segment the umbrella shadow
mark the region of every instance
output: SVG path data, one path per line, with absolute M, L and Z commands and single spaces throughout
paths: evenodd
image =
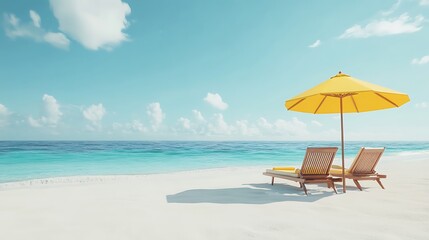
M 278 184 L 274 185 L 268 184 L 244 184 L 243 187 L 235 188 L 207 189 L 192 189 L 166 196 L 167 203 L 204 203 L 227 204 L 266 204 L 280 202 L 289 202 L 293 201 L 302 202 L 314 202 L 323 198 L 335 195 L 332 189 L 328 189 L 325 184 L 325 189 L 316 189 L 318 190 L 309 189 L 309 194 L 307 197 L 301 188 L 289 185 Z

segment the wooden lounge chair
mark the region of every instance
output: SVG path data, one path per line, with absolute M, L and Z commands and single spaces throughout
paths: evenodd
M 329 175 L 329 171 L 331 167 L 333 160 L 338 149 L 337 147 L 325 147 L 323 148 L 307 148 L 306 154 L 303 161 L 301 169 L 296 169 L 292 167 L 279 167 L 271 169 L 268 169 L 262 174 L 272 177 L 272 186 L 274 183 L 274 178 L 280 178 L 289 180 L 294 181 L 300 183 L 300 186 L 304 191 L 307 196 L 307 190 L 305 184 L 318 183 L 327 183 L 328 187 L 333 189 L 337 194 L 335 187 L 334 182 L 341 181 L 341 178 L 334 178 Z
M 374 180 L 384 189 L 380 179 L 388 177 L 385 175 L 379 174 L 374 170 L 383 153 L 386 148 L 368 148 L 362 147 L 355 158 L 349 169 L 345 169 L 345 178 L 352 179 L 355 184 L 360 191 L 362 191 L 362 187 L 358 181 L 361 180 Z M 330 175 L 337 177 L 342 177 L 342 170 L 341 166 L 333 165 L 330 171 Z

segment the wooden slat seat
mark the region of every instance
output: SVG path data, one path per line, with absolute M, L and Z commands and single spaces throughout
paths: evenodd
M 328 187 L 332 189 L 337 193 L 334 183 L 342 180 L 329 175 L 329 171 L 332 165 L 333 160 L 338 149 L 337 147 L 328 147 L 318 148 L 312 147 L 307 149 L 302 165 L 301 169 L 287 170 L 273 170 L 269 169 L 264 172 L 264 175 L 272 177 L 272 186 L 275 178 L 280 178 L 293 181 L 298 182 L 303 189 L 306 195 L 308 195 L 307 190 L 305 184 L 320 183 L 327 183 Z
M 384 152 L 385 148 L 368 148 L 362 147 L 359 151 L 349 169 L 345 169 L 345 178 L 352 179 L 355 184 L 360 191 L 362 191 L 362 188 L 359 182 L 361 180 L 371 180 L 376 181 L 384 190 L 384 187 L 381 182 L 381 178 L 387 178 L 387 176 L 376 172 L 375 168 L 381 157 Z M 342 177 L 342 171 L 341 166 L 333 166 L 330 172 L 331 176 L 338 177 Z

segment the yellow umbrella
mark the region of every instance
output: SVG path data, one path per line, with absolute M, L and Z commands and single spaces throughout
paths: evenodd
M 360 80 L 339 72 L 340 73 L 316 86 L 286 101 L 285 105 L 288 110 L 316 114 L 321 114 L 340 113 L 341 117 L 341 134 L 342 158 L 343 192 L 346 192 L 344 173 L 344 141 L 343 118 L 343 113 L 356 113 L 399 107 L 410 100 L 408 95 L 383 87 Z

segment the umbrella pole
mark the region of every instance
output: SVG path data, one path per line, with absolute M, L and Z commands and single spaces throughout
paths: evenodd
M 345 171 L 344 154 L 344 136 L 343 119 L 343 99 L 344 98 L 340 97 L 340 103 L 341 121 L 341 139 L 342 157 L 342 175 L 343 189 L 343 193 L 346 193 L 346 188 L 345 175 Z

